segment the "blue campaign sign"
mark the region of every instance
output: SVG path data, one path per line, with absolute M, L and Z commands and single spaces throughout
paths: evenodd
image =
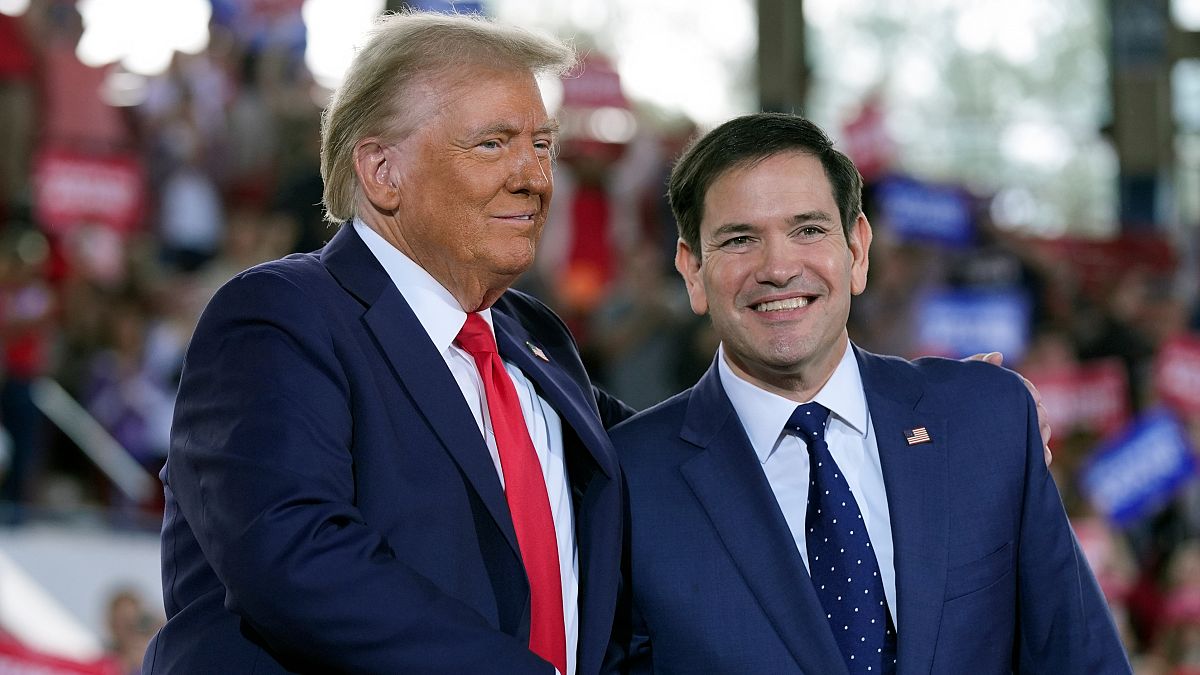
M 416 10 L 456 14 L 484 14 L 480 1 L 473 1 L 440 0 L 420 0 L 408 3 Z
M 998 290 L 945 289 L 929 293 L 919 300 L 916 312 L 917 348 L 922 353 L 959 358 L 982 352 L 1001 351 L 1010 362 L 1018 362 L 1027 350 L 1031 332 L 1031 305 L 1025 293 L 1016 289 Z
M 1094 508 L 1117 525 L 1126 526 L 1160 510 L 1181 486 L 1196 474 L 1196 462 L 1183 428 L 1168 410 L 1161 408 L 1145 414 L 1118 436 L 1100 446 L 1081 471 L 1082 490 Z
M 893 175 L 880 180 L 876 192 L 878 210 L 884 223 L 903 241 L 922 241 L 936 243 L 952 247 L 963 247 L 972 243 L 975 235 L 975 226 L 970 195 L 961 187 L 926 183 L 910 177 Z

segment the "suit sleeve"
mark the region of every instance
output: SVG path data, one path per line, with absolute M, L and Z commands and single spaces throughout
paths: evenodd
M 629 525 L 631 517 L 627 485 L 623 491 L 626 496 L 623 503 L 624 530 L 621 561 L 621 576 L 619 583 L 614 624 L 602 669 L 606 675 L 637 675 L 654 672 L 652 646 L 644 620 L 634 601 L 631 580 L 631 546 Z M 621 483 L 626 484 L 624 476 Z
M 626 404 L 596 385 L 591 385 L 596 400 L 601 421 L 605 429 L 611 429 L 621 422 L 631 417 L 637 412 Z
M 356 509 L 352 440 L 354 416 L 349 384 L 339 364 L 338 351 L 356 347 L 335 340 L 317 305 L 293 281 L 266 270 L 238 277 L 218 293 L 203 316 L 188 351 L 177 406 L 168 465 L 168 485 L 224 589 L 225 605 L 283 661 L 321 672 L 394 673 L 552 673 L 554 669 L 515 638 L 492 627 L 482 616 L 397 560 L 387 540 Z
M 1035 405 L 1027 392 L 1027 431 L 1024 491 L 1021 517 L 1018 568 L 1018 622 L 1014 657 L 1022 673 L 1057 673 L 1102 674 L 1130 673 L 1131 669 L 1106 602 L 1071 528 L 1054 481 L 1045 464 Z

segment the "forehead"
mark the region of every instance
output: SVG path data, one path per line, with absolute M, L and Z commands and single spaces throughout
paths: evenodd
M 536 130 L 548 124 L 549 119 L 535 76 L 529 71 L 511 67 L 472 64 L 435 74 L 415 90 L 416 98 L 433 102 L 435 118 L 452 132 L 468 132 L 472 129 L 504 125 L 512 125 L 523 131 L 529 129 Z
M 719 175 L 706 192 L 700 231 L 704 234 L 724 225 L 739 224 L 762 226 L 790 224 L 798 214 L 825 211 L 836 222 L 841 222 L 831 184 L 819 159 L 810 154 L 802 152 L 785 152 L 768 157 L 756 163 L 732 168 Z

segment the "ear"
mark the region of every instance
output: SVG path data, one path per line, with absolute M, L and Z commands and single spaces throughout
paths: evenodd
M 354 169 L 364 198 L 376 209 L 387 212 L 394 212 L 399 208 L 400 202 L 398 184 L 401 171 L 395 160 L 396 156 L 389 144 L 384 144 L 377 138 L 369 138 L 359 141 L 354 148 Z
M 708 303 L 700 271 L 702 259 L 694 253 L 686 242 L 682 238 L 678 240 L 675 261 L 676 269 L 684 279 L 687 289 L 692 310 L 698 315 L 705 315 L 708 311 Z
M 848 245 L 851 253 L 851 291 L 853 295 L 859 295 L 865 290 L 867 282 L 869 262 L 869 250 L 873 235 L 872 228 L 864 214 L 860 212 L 849 231 Z

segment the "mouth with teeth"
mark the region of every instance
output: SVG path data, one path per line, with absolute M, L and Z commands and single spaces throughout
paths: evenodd
M 807 306 L 813 300 L 808 297 L 794 297 L 751 305 L 753 310 L 759 312 L 772 312 L 798 309 Z

